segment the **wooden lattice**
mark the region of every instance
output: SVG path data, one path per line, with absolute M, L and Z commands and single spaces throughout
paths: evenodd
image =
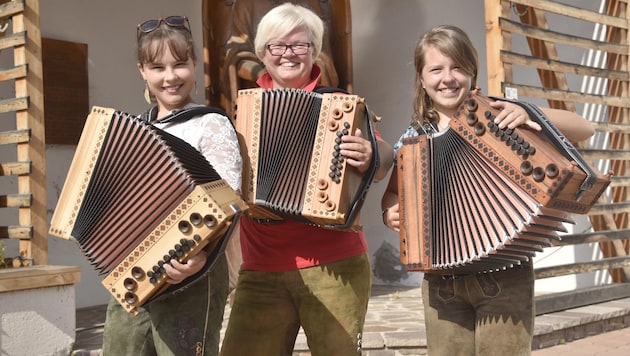
M 14 261 L 14 267 L 47 264 L 47 224 L 46 201 L 44 119 L 41 50 L 41 37 L 39 27 L 39 2 L 35 0 L 0 1 L 0 26 L 5 30 L 0 38 L 0 51 L 13 53 L 13 67 L 0 69 L 0 81 L 3 86 L 12 86 L 15 97 L 0 101 L 0 110 L 2 120 L 15 119 L 15 130 L 0 132 L 0 145 L 7 147 L 15 147 L 15 158 L 7 162 L 0 162 L 0 176 L 15 178 L 17 190 L 13 193 L 0 196 L 0 210 L 17 209 L 18 220 L 14 225 L 0 226 L 0 239 L 19 239 L 19 255 Z
M 623 288 L 623 293 L 600 287 L 601 292 L 582 300 L 583 304 L 604 298 L 604 293 L 614 297 L 630 295 L 630 289 L 625 282 L 630 281 L 630 270 L 628 214 L 630 210 L 628 199 L 630 147 L 630 86 L 628 33 L 630 14 L 627 0 L 593 1 L 588 9 L 572 5 L 570 0 L 559 1 L 541 0 L 485 0 L 488 85 L 488 94 L 501 96 L 515 90 L 520 98 L 544 101 L 550 107 L 578 112 L 591 120 L 596 130 L 596 137 L 588 142 L 578 143 L 578 148 L 586 159 L 614 174 L 609 190 L 591 210 L 588 215 L 593 227 L 593 232 L 567 235 L 555 245 L 571 245 L 598 242 L 603 253 L 601 260 L 536 269 L 536 278 L 543 278 L 608 269 L 617 285 Z M 528 45 L 529 53 L 519 53 L 513 49 L 519 39 Z M 565 59 L 561 54 L 566 52 L 576 52 L 584 54 L 576 60 Z M 575 34 L 577 28 L 593 29 L 589 37 Z M 573 83 L 601 83 L 594 90 Z M 537 74 L 539 82 L 531 84 L 531 75 L 523 75 L 528 70 Z M 589 62 L 589 56 L 603 59 L 598 62 Z M 595 113 L 588 116 L 584 112 Z

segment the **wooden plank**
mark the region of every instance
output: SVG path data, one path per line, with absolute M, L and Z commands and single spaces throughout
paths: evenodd
M 630 257 L 612 257 L 595 261 L 581 262 L 556 266 L 537 268 L 535 270 L 535 278 L 540 279 L 589 272 L 614 268 L 630 267 Z
M 38 288 L 51 287 L 75 284 L 80 283 L 80 268 L 77 266 L 60 266 L 39 265 L 35 266 L 12 269 L 6 269 L 0 270 L 0 292 L 6 292 L 24 290 Z
M 619 283 L 615 284 L 580 288 L 575 290 L 550 294 L 544 295 L 535 296 L 535 305 L 536 315 L 540 315 L 578 307 L 630 297 L 630 283 Z
M 614 149 L 578 149 L 582 156 L 588 160 L 598 159 L 611 160 L 630 160 L 630 150 Z
M 622 202 L 617 202 L 602 204 L 597 204 L 593 205 L 587 215 L 594 215 L 613 214 L 630 213 L 630 202 L 624 201 Z
M 555 60 L 547 58 L 543 58 L 515 53 L 502 50 L 501 53 L 501 61 L 519 65 L 539 69 L 578 75 L 597 77 L 604 78 L 610 80 L 630 81 L 630 74 L 626 71 L 611 70 L 591 67 L 574 63 Z
M 572 245 L 584 244 L 602 242 L 612 240 L 622 240 L 630 238 L 630 229 L 626 229 L 598 231 L 587 233 L 561 235 L 561 240 L 555 240 L 551 242 L 554 247 Z
M 31 239 L 33 235 L 32 228 L 31 226 L 0 226 L 0 239 L 5 238 L 27 240 Z
M 32 198 L 31 194 L 11 194 L 7 195 L 0 195 L 0 207 L 23 208 L 30 207 L 32 203 Z
M 24 13 L 12 17 L 13 33 L 25 32 L 27 36 L 26 44 L 15 47 L 13 51 L 13 57 L 14 65 L 28 65 L 29 74 L 25 79 L 15 79 L 15 97 L 29 97 L 29 105 L 27 109 L 16 112 L 16 129 L 30 129 L 32 139 L 26 144 L 17 144 L 17 160 L 23 162 L 31 162 L 32 170 L 28 175 L 18 177 L 18 193 L 32 193 L 33 202 L 31 207 L 18 209 L 18 225 L 23 226 L 33 226 L 31 241 L 19 240 L 19 254 L 28 258 L 32 258 L 35 264 L 48 264 L 48 237 L 47 230 L 48 222 L 46 196 L 46 155 L 45 138 L 43 85 L 42 54 L 42 47 L 40 27 L 40 9 L 39 0 L 25 0 Z
M 528 6 L 562 15 L 595 23 L 617 27 L 626 28 L 628 27 L 628 19 L 603 14 L 593 11 L 576 7 L 571 5 L 561 3 L 557 1 L 541 0 L 512 0 L 511 3 Z
M 624 186 L 630 186 L 630 176 L 615 176 L 611 177 L 611 182 L 609 186 L 613 187 Z
M 25 65 L 22 65 L 8 69 L 2 70 L 0 70 L 0 81 L 13 80 L 13 79 L 22 78 L 26 77 L 26 76 L 28 72 L 28 67 Z
M 29 104 L 29 97 L 19 97 L 10 99 L 0 100 L 0 113 L 10 112 L 14 112 L 20 110 L 24 110 L 28 108 Z
M 592 122 L 594 129 L 599 132 L 619 133 L 624 134 L 630 134 L 630 124 L 625 123 L 603 122 Z
M 31 171 L 31 164 L 28 162 L 10 162 L 6 163 L 0 163 L 0 176 L 21 175 L 28 175 Z
M 6 144 L 10 144 L 23 143 L 30 141 L 30 130 L 26 129 L 16 130 L 6 131 L 0 132 L 0 145 Z
M 503 63 L 501 63 L 499 54 L 504 45 L 504 40 L 499 23 L 499 18 L 503 16 L 502 11 L 502 6 L 506 6 L 502 0 L 484 0 L 485 16 L 486 42 L 486 64 L 488 88 L 487 89 L 488 95 L 503 96 L 503 89 L 500 85 L 505 78 L 505 69 Z
M 617 107 L 630 108 L 630 101 L 626 97 L 590 94 L 579 92 L 570 91 L 555 89 L 542 88 L 534 86 L 524 85 L 509 82 L 505 82 L 503 86 L 517 88 L 520 97 L 522 96 L 535 98 L 586 103 L 613 106 Z
M 519 17 L 521 22 L 543 29 L 548 30 L 549 26 L 545 12 L 541 10 L 521 5 L 516 7 L 519 11 Z M 555 43 L 530 37 L 526 38 L 532 55 L 539 57 L 546 58 L 550 60 L 558 60 L 558 54 Z M 568 90 L 568 85 L 565 73 L 539 69 L 537 71 L 539 75 L 541 86 L 548 88 L 553 88 L 557 89 Z M 575 112 L 575 103 L 564 101 L 558 101 L 548 100 L 549 107 L 557 109 L 561 109 Z
M 26 33 L 24 32 L 19 32 L 11 35 L 0 38 L 0 50 L 4 49 L 15 48 L 13 47 L 24 45 L 26 42 Z
M 24 5 L 23 1 L 19 0 L 15 1 L 13 1 L 7 2 L 1 5 L 0 6 L 0 18 L 6 18 L 23 12 L 24 10 Z
M 621 54 L 626 54 L 628 51 L 628 45 L 599 41 L 577 36 L 567 34 L 555 31 L 543 29 L 528 25 L 519 23 L 506 18 L 501 18 L 499 21 L 502 30 L 515 34 L 564 45 L 586 49 L 598 50 L 610 53 Z

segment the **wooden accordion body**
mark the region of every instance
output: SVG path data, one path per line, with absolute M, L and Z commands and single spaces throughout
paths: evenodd
M 62 238 L 76 240 L 82 251 L 97 271 L 105 277 L 101 283 L 128 312 L 137 313 L 137 308 L 150 301 L 187 286 L 185 282 L 175 285 L 167 284 L 163 265 L 173 259 L 183 262 L 204 248 L 214 251 L 208 259 L 215 258 L 226 239 L 233 220 L 248 207 L 227 183 L 214 170 L 201 153 L 184 141 L 141 120 L 137 117 L 109 108 L 94 107 L 89 114 L 51 221 L 50 234 Z
M 595 172 L 589 167 L 583 168 L 565 152 L 554 145 L 555 137 L 526 129 L 500 130 L 492 122 L 498 111 L 488 106 L 490 99 L 473 93 L 459 109 L 446 131 L 404 139 L 398 154 L 398 183 L 401 220 L 400 237 L 401 262 L 410 270 L 427 271 L 442 271 L 446 273 L 467 273 L 497 270 L 527 261 L 558 237 L 558 232 L 566 231 L 564 223 L 571 222 L 570 213 L 585 214 L 610 184 L 610 176 Z
M 254 218 L 277 220 L 289 218 L 322 227 L 343 230 L 356 230 L 361 228 L 356 221 L 360 208 L 376 170 L 378 159 L 374 159 L 371 168 L 363 175 L 345 162 L 338 151 L 342 136 L 352 134 L 359 128 L 371 142 L 376 153 L 376 143 L 370 121 L 371 117 L 362 97 L 335 93 L 322 94 L 295 89 L 245 89 L 238 92 L 236 115 L 234 121 L 244 158 L 243 181 L 243 197 L 250 207 L 248 214 Z

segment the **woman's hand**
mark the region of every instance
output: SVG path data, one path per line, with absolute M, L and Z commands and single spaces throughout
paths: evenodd
M 191 257 L 184 263 L 180 263 L 180 262 L 174 259 L 168 264 L 163 265 L 167 273 L 168 277 L 166 281 L 171 284 L 176 284 L 180 283 L 185 279 L 193 275 L 201 270 L 205 266 L 207 258 L 206 254 L 203 250 Z
M 397 203 L 389 208 L 388 208 L 383 211 L 383 223 L 389 228 L 397 232 L 399 231 L 400 223 L 400 215 L 399 204 Z
M 373 154 L 371 143 L 367 139 L 363 138 L 363 135 L 360 129 L 357 129 L 354 135 L 344 135 L 342 138 L 342 142 L 340 145 L 340 152 L 348 164 L 358 169 L 360 173 L 365 173 L 369 167 L 372 160 Z
M 537 131 L 541 131 L 542 127 L 536 122 L 532 120 L 525 110 L 519 105 L 512 103 L 498 100 L 490 103 L 490 106 L 496 109 L 500 110 L 494 121 L 501 129 L 508 128 L 513 129 L 522 125 Z

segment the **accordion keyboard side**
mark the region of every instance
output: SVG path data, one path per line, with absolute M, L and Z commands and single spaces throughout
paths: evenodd
M 136 248 L 103 279 L 102 284 L 129 313 L 137 313 L 137 309 L 168 286 L 162 265 L 172 258 L 183 262 L 223 236 L 238 213 L 247 210 L 247 205 L 230 187 L 227 182 L 223 179 L 197 186 L 172 212 L 166 219 L 162 220 Z
M 356 95 L 324 94 L 319 119 L 316 138 L 314 143 L 303 210 L 302 214 L 310 220 L 320 225 L 333 224 L 342 224 L 346 222 L 351 202 L 361 182 L 361 175 L 356 168 L 349 166 L 345 160 L 340 158 L 338 146 L 343 135 L 353 135 L 357 129 L 367 133 L 366 114 L 364 99 Z
M 97 159 L 115 109 L 94 106 L 88 116 L 67 175 L 70 178 L 65 181 L 55 209 L 52 216 L 49 231 L 51 235 L 65 239 L 72 239 L 72 231 L 87 188 L 91 178 L 95 163 Z
M 575 163 L 566 157 L 544 136 L 535 131 L 526 128 L 500 129 L 491 122 L 499 111 L 489 105 L 490 99 L 477 94 L 472 94 L 464 102 L 449 125 L 473 147 L 508 176 L 541 204 L 546 207 L 579 214 L 586 214 L 607 187 L 610 181 L 609 177 L 599 174 L 597 184 L 578 201 L 574 196 L 587 176 Z
M 430 211 L 431 191 L 431 185 L 430 162 L 426 161 L 430 157 L 427 137 L 423 135 L 404 139 L 403 144 L 397 154 L 397 169 L 400 224 L 399 232 L 400 244 L 400 260 L 408 271 L 427 271 L 433 269 L 433 254 L 431 216 L 426 213 Z

